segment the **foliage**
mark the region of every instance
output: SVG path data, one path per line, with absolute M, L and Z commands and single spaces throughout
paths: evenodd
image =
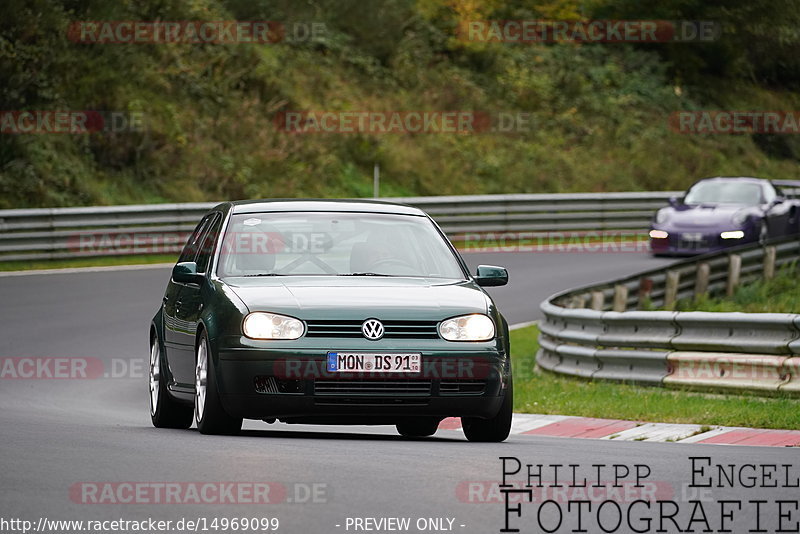
M 720 174 L 750 174 L 779 179 L 796 174 L 800 143 L 761 136 L 681 136 L 670 131 L 666 123 L 671 111 L 725 106 L 734 109 L 797 109 L 798 97 L 790 91 L 798 79 L 796 21 L 798 6 L 790 0 L 734 2 L 725 7 L 699 0 L 673 0 L 647 5 L 631 0 L 415 0 L 372 0 L 366 10 L 363 0 L 143 0 L 7 0 L 0 27 L 0 110 L 115 110 L 144 115 L 144 131 L 109 134 L 0 135 L 0 208 L 308 196 L 370 196 L 374 162 L 382 167 L 382 196 L 453 194 L 680 189 L 701 176 Z M 719 42 L 707 44 L 630 45 L 469 43 L 454 36 L 459 22 L 484 18 L 719 18 L 727 28 Z M 293 110 L 474 110 L 511 118 L 528 113 L 530 129 L 469 135 L 337 133 L 288 135 L 275 125 L 278 112 Z M 66 39 L 72 21 L 121 20 L 234 20 L 283 20 L 289 32 L 310 20 L 324 24 L 325 31 L 306 40 L 289 39 L 278 44 L 80 44 Z

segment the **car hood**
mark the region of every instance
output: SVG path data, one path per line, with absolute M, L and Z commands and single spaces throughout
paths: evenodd
M 660 226 L 676 229 L 690 229 L 717 228 L 721 226 L 728 228 L 739 227 L 733 223 L 734 215 L 742 211 L 749 211 L 749 208 L 743 206 L 725 205 L 706 205 L 686 206 L 682 206 L 678 208 L 663 208 L 669 213 L 669 218 Z
M 292 277 L 267 278 L 226 278 L 225 282 L 251 311 L 268 311 L 290 315 L 306 320 L 341 319 L 363 320 L 372 317 L 389 320 L 439 320 L 456 315 L 471 313 L 487 313 L 489 301 L 485 293 L 472 281 L 463 281 L 405 278 L 317 277 Z

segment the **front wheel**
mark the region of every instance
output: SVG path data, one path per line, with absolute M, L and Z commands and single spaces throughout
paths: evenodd
M 509 374 L 509 380 L 500 409 L 494 417 L 487 419 L 468 417 L 462 417 L 462 425 L 466 438 L 471 442 L 503 442 L 508 436 L 511 429 L 513 410 L 513 382 Z
M 166 380 L 158 338 L 154 335 L 151 340 L 149 375 L 150 397 L 150 413 L 152 424 L 158 428 L 172 428 L 187 429 L 192 425 L 192 406 L 181 404 L 170 396 L 167 390 Z
M 213 434 L 234 435 L 240 432 L 243 420 L 239 418 L 232 417 L 225 412 L 220 401 L 213 361 L 209 353 L 209 348 L 207 336 L 203 333 L 198 342 L 196 352 L 195 408 L 194 413 L 198 430 L 203 434 Z

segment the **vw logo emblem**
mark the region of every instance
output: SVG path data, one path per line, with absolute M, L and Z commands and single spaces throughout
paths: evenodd
M 362 325 L 361 331 L 365 338 L 372 340 L 377 340 L 381 339 L 385 335 L 384 326 L 379 320 L 375 319 L 367 319 Z

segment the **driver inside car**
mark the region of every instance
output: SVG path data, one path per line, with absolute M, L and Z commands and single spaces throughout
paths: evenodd
M 388 242 L 372 235 L 365 241 L 354 244 L 351 253 L 350 267 L 351 273 L 370 273 L 400 275 L 409 270 L 409 265 L 408 260 L 397 255 L 396 250 L 391 247 Z

